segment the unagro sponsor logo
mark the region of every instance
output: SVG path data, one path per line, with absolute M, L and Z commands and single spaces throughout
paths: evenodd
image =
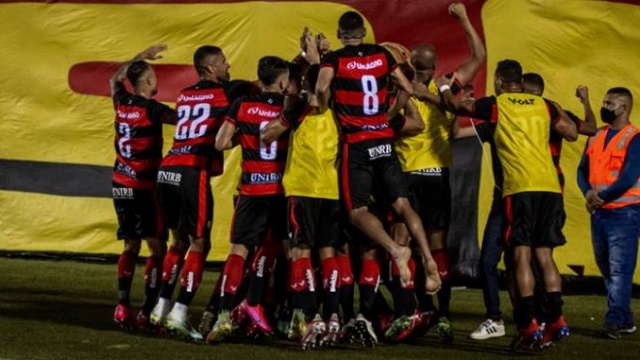
M 379 67 L 383 65 L 383 61 L 379 59 L 375 60 L 368 63 L 361 63 L 354 61 L 349 62 L 346 66 L 348 70 L 352 70 L 356 69 L 361 70 L 368 70 L 373 69 Z
M 252 107 L 247 110 L 248 115 L 257 115 L 269 118 L 277 117 L 279 113 L 274 111 L 265 110 L 258 107 Z
M 117 114 L 119 118 L 128 119 L 135 119 L 140 118 L 141 114 L 137 111 L 131 112 L 127 112 L 119 110 L 117 110 Z
M 181 179 L 181 175 L 182 174 L 165 171 L 160 171 L 158 172 L 157 181 L 159 183 L 164 183 L 168 184 L 177 185 L 180 183 Z
M 181 94 L 178 99 L 177 101 L 179 102 L 183 101 L 184 102 L 197 101 L 201 101 L 214 99 L 214 95 L 213 94 L 199 95 L 185 95 Z

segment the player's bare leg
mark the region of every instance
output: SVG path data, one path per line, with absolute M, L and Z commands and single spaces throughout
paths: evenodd
M 417 241 L 422 253 L 426 276 L 426 291 L 431 294 L 436 293 L 440 288 L 442 282 L 439 275 L 437 266 L 431 254 L 428 243 L 426 234 L 422 225 L 422 221 L 417 214 L 412 208 L 406 198 L 400 197 L 392 205 L 393 209 L 400 217 L 406 225 L 413 239 Z M 404 264 L 408 272 L 409 270 L 407 263 L 408 257 Z M 411 253 L 409 249 L 405 248 L 409 257 Z M 402 268 L 398 265 L 402 276 Z
M 377 243 L 386 251 L 391 255 L 398 265 L 400 273 L 400 277 L 404 286 L 410 282 L 411 278 L 411 273 L 408 266 L 408 262 L 411 256 L 411 251 L 407 247 L 401 246 L 394 242 L 390 236 L 385 230 L 381 222 L 376 216 L 369 212 L 366 206 L 351 210 L 349 214 L 349 218 L 352 224 L 358 228 L 365 235 Z M 437 268 L 436 275 L 437 277 Z

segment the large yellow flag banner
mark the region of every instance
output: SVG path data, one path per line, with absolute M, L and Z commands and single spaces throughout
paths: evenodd
M 451 70 L 469 55 L 463 32 L 446 11 L 449 1 L 362 0 L 327 2 L 302 1 L 175 1 L 64 1 L 57 3 L 0 1 L 0 45 L 4 50 L 0 63 L 0 204 L 0 250 L 51 251 L 94 253 L 120 253 L 122 245 L 115 240 L 116 218 L 110 196 L 110 167 L 114 161 L 113 138 L 113 116 L 107 81 L 119 64 L 150 44 L 165 43 L 170 48 L 156 64 L 160 85 L 158 99 L 172 105 L 178 91 L 196 81 L 190 65 L 193 51 L 202 44 L 222 46 L 231 65 L 233 79 L 255 79 L 257 59 L 267 54 L 290 58 L 297 54 L 299 33 L 304 26 L 326 34 L 337 48 L 335 37 L 337 18 L 346 10 L 355 9 L 366 15 L 369 41 L 395 41 L 410 47 L 423 42 L 435 43 L 439 53 L 439 71 Z M 541 73 L 547 82 L 546 97 L 581 115 L 580 105 L 573 95 L 576 85 L 588 85 L 596 109 L 608 87 L 625 86 L 640 95 L 640 75 L 632 65 L 640 56 L 640 35 L 636 25 L 640 20 L 640 6 L 631 1 L 464 0 L 474 24 L 483 29 L 488 52 L 487 78 L 483 70 L 476 81 L 476 96 L 484 89 L 491 95 L 492 73 L 498 60 L 509 58 L 519 60 L 526 70 Z M 564 146 L 562 164 L 566 174 L 567 245 L 557 252 L 562 273 L 570 273 L 578 266 L 588 275 L 597 275 L 590 243 L 589 220 L 575 182 L 575 171 L 584 143 L 584 139 Z M 233 194 L 238 176 L 238 152 L 227 152 L 227 173 L 214 180 L 215 213 L 210 260 L 223 260 L 228 249 Z M 482 231 L 491 199 L 490 164 L 483 164 L 479 224 Z M 173 128 L 165 127 L 165 147 L 170 145 Z

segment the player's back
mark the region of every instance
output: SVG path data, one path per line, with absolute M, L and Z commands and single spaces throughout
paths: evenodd
M 338 120 L 342 131 L 350 142 L 355 142 L 370 139 L 388 137 L 392 137 L 392 131 L 389 127 L 387 116 L 388 106 L 388 90 L 389 76 L 396 66 L 395 60 L 387 50 L 377 44 L 362 44 L 355 46 L 347 46 L 327 55 L 327 59 L 323 60 L 323 66 L 332 66 L 335 72 L 332 90 L 334 113 Z
M 226 91 L 227 85 L 210 81 L 201 81 L 196 84 L 181 91 L 176 103 L 178 119 L 172 147 L 162 163 L 163 166 L 189 166 L 204 170 L 210 169 L 210 176 L 220 175 L 223 171 L 223 153 L 215 150 L 215 138 L 229 108 L 229 102 Z
M 242 173 L 240 181 L 240 195 L 274 195 L 283 193 L 282 184 L 282 178 L 286 164 L 289 132 L 286 132 L 270 144 L 264 144 L 260 139 L 260 132 L 272 119 L 280 115 L 285 97 L 281 94 L 264 92 L 257 95 L 245 96 L 237 99 L 232 106 L 227 118 L 236 125 L 238 141 L 242 149 Z
M 163 141 L 162 134 L 162 121 L 153 109 L 165 106 L 152 99 L 149 99 L 120 90 L 114 97 L 114 105 L 116 113 L 115 120 L 115 126 L 116 134 L 114 143 L 117 157 L 114 166 L 113 181 L 125 186 L 136 188 L 153 188 L 154 181 L 161 158 Z

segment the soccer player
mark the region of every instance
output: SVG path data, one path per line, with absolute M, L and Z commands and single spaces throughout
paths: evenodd
M 449 310 L 451 295 L 451 269 L 449 253 L 446 247 L 451 209 L 451 193 L 449 183 L 449 169 L 451 165 L 451 157 L 450 132 L 453 115 L 444 111 L 434 79 L 437 62 L 435 48 L 427 43 L 416 47 L 411 53 L 411 63 L 415 70 L 414 82 L 420 85 L 412 100 L 416 105 L 425 125 L 422 132 L 414 136 L 400 138 L 394 143 L 408 187 L 408 197 L 412 206 L 419 214 L 427 234 L 428 242 L 442 280 L 442 287 L 438 294 L 438 321 L 436 325 L 440 338 L 444 343 L 453 341 L 453 331 Z M 471 56 L 456 69 L 454 73 L 449 75 L 453 92 L 457 93 L 474 78 L 486 59 L 486 51 L 481 39 L 468 18 L 465 6 L 459 2 L 449 6 L 449 13 L 459 21 L 463 28 L 471 51 Z M 407 244 L 409 235 L 405 227 L 399 224 L 396 241 L 402 244 Z M 423 311 L 436 311 L 432 297 L 423 297 Z M 393 326 L 388 333 L 392 338 L 401 327 Z M 406 319 L 398 318 L 399 323 L 406 323 Z
M 261 136 L 263 142 L 268 145 L 288 129 L 294 129 L 283 180 L 283 184 L 288 203 L 288 225 L 290 236 L 290 252 L 292 263 L 290 271 L 290 282 L 293 292 L 292 302 L 294 310 L 292 326 L 304 348 L 325 344 L 331 344 L 336 341 L 340 327 L 338 316 L 339 309 L 340 279 L 337 262 L 335 257 L 340 235 L 339 226 L 339 195 L 336 163 L 338 152 L 338 131 L 330 111 L 321 114 L 317 113 L 314 91 L 320 66 L 316 63 L 310 66 L 306 72 L 304 88 L 308 96 L 295 99 L 293 104 L 285 109 L 280 117 L 270 122 L 263 130 Z M 311 260 L 312 250 L 318 252 L 322 266 L 322 283 L 324 296 L 324 320 L 319 316 L 315 316 L 318 309 L 316 302 L 314 271 Z
M 505 203 L 505 211 L 508 223 L 505 239 L 510 251 L 514 253 L 514 269 L 518 298 L 516 308 L 516 322 L 519 332 L 511 346 L 515 348 L 526 348 L 538 346 L 543 337 L 543 333 L 534 317 L 535 305 L 533 293 L 535 284 L 532 273 L 531 260 L 533 253 L 540 265 L 544 277 L 547 300 L 548 322 L 544 337 L 558 339 L 568 335 L 568 327 L 562 315 L 561 279 L 553 257 L 553 249 L 566 243 L 561 228 L 563 208 L 561 190 L 548 143 L 552 128 L 569 141 L 575 141 L 578 135 L 577 127 L 556 104 L 537 96 L 522 93 L 522 68 L 517 61 L 505 60 L 498 63 L 494 80 L 496 96 L 481 98 L 472 103 L 456 100 L 447 84 L 439 84 L 447 107 L 457 115 L 470 116 L 490 122 L 498 155 L 503 167 L 504 180 L 502 193 Z
M 329 98 L 332 97 L 332 110 L 339 123 L 341 133 L 342 160 L 340 169 L 342 196 L 350 221 L 367 236 L 382 246 L 394 259 L 398 265 L 400 276 L 405 286 L 410 282 L 411 274 L 408 264 L 411 250 L 395 243 L 375 216 L 369 212 L 368 207 L 374 181 L 381 182 L 386 199 L 380 199 L 391 204 L 394 211 L 408 226 L 413 237 L 419 244 L 428 274 L 426 288 L 430 293 L 439 290 L 440 282 L 436 265 L 429 250 L 425 233 L 419 218 L 408 202 L 401 171 L 392 143 L 393 132 L 389 125 L 387 111 L 388 107 L 387 86 L 390 79 L 394 79 L 402 90 L 412 93 L 413 87 L 396 65 L 395 61 L 389 52 L 380 46 L 373 44 L 364 44 L 363 39 L 366 33 L 362 16 L 356 12 L 348 11 L 341 16 L 338 23 L 338 36 L 344 47 L 325 56 L 323 60 L 316 89 L 320 114 L 329 107 Z
M 163 293 L 154 309 L 151 320 L 155 324 L 164 324 L 168 330 L 194 340 L 202 340 L 202 335 L 191 326 L 188 320 L 188 309 L 201 282 L 204 263 L 210 247 L 210 236 L 213 213 L 213 199 L 209 178 L 223 173 L 223 154 L 215 149 L 215 137 L 229 108 L 227 89 L 230 67 L 222 50 L 214 46 L 202 46 L 195 51 L 193 59 L 195 68 L 200 78 L 198 83 L 182 90 L 176 102 L 178 120 L 172 148 L 162 161 L 157 181 L 162 203 L 168 226 L 176 234 L 187 234 L 190 244 L 182 272 L 180 290 L 176 302 L 169 312 L 172 286 L 168 281 L 163 288 Z M 165 280 L 171 280 L 171 270 L 177 265 L 169 263 L 182 258 L 178 250 L 174 256 L 167 256 L 165 263 Z
M 216 138 L 216 148 L 220 151 L 231 148 L 240 143 L 242 150 L 242 170 L 239 193 L 234 213 L 231 236 L 232 246 L 223 271 L 220 293 L 220 309 L 217 320 L 207 337 L 207 342 L 216 343 L 226 339 L 232 332 L 230 313 L 236 302 L 235 295 L 241 283 L 245 260 L 251 248 L 260 246 L 263 233 L 270 229 L 274 241 L 269 243 L 269 248 L 263 247 L 265 258 L 274 256 L 282 251 L 279 243 L 287 238 L 286 219 L 286 200 L 283 195 L 282 178 L 285 169 L 288 145 L 288 133 L 284 133 L 276 140 L 267 145 L 260 140 L 260 130 L 281 113 L 285 94 L 289 87 L 289 62 L 277 57 L 267 56 L 260 59 L 258 66 L 258 77 L 262 84 L 262 92 L 258 95 L 242 97 L 234 102 Z M 267 267 L 263 261 L 258 261 L 252 270 L 247 297 L 241 304 L 241 311 L 245 312 L 259 329 L 265 333 L 271 333 L 272 329 L 266 318 L 261 303 L 265 281 L 264 273 Z
M 149 314 L 157 299 L 162 262 L 166 249 L 166 233 L 157 198 L 155 179 L 162 156 L 162 123 L 175 124 L 176 115 L 174 110 L 152 99 L 157 92 L 157 80 L 154 70 L 145 60 L 154 60 L 162 57 L 158 54 L 168 48 L 164 45 L 156 45 L 145 50 L 123 65 L 111 78 L 110 85 L 116 115 L 115 120 L 116 135 L 115 140 L 116 159 L 112 178 L 113 184 L 112 192 L 119 225 L 117 235 L 118 239 L 124 240 L 124 250 L 118 260 L 118 284 L 119 300 L 114 315 L 114 320 L 126 329 L 132 327 L 134 322 L 130 299 L 130 292 L 136 263 L 140 250 L 142 238 L 147 241 L 150 253 L 145 268 L 145 298 L 144 303 L 136 318 L 137 326 L 147 327 Z M 134 94 L 129 93 L 123 84 L 126 77 L 134 89 Z
M 501 199 L 502 173 L 499 160 L 492 144 L 492 158 L 494 169 L 495 189 L 493 202 L 483 237 L 481 257 L 481 273 L 484 301 L 487 312 L 486 318 L 469 337 L 475 340 L 484 340 L 505 335 L 505 329 L 500 310 L 499 291 L 498 285 L 499 279 L 497 269 L 503 250 L 503 232 L 502 227 L 504 211 Z M 596 130 L 595 118 L 589 102 L 588 89 L 584 86 L 577 86 L 576 95 L 580 100 L 584 108 L 585 122 L 569 111 L 565 111 L 570 119 L 574 121 L 580 134 L 587 135 L 592 135 Z M 557 171 L 560 186 L 564 189 L 564 178 L 560 163 L 560 153 L 562 145 L 562 136 L 552 130 L 549 142 L 554 165 Z M 533 73 L 523 74 L 523 92 L 540 96 L 544 93 L 544 80 L 539 74 Z M 483 122 L 472 128 L 459 129 L 456 133 L 457 137 L 464 137 L 477 136 L 483 141 L 492 142 L 491 128 L 487 122 Z M 535 261 L 533 263 L 536 280 L 535 294 L 536 300 L 536 317 L 544 322 L 544 313 L 545 301 L 543 285 L 539 278 L 541 273 Z M 508 266 L 512 265 L 512 257 L 510 253 L 506 253 L 505 262 Z M 510 280 L 510 298 L 515 302 L 516 297 L 512 288 L 513 280 Z M 563 224 L 566 217 L 563 210 Z

